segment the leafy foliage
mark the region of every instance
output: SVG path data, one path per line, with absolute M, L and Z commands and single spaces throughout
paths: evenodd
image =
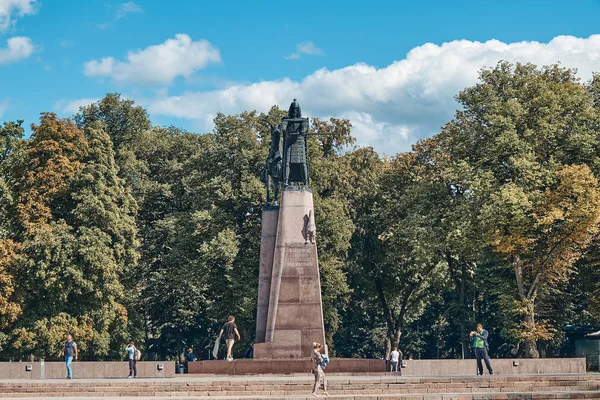
M 384 357 L 394 345 L 403 348 L 406 357 L 468 357 L 468 333 L 478 321 L 490 330 L 493 355 L 567 355 L 569 339 L 560 329 L 567 324 L 600 325 L 597 242 L 600 213 L 599 173 L 600 77 L 581 84 L 573 71 L 556 65 L 545 67 L 500 62 L 496 67 L 481 71 L 479 82 L 456 96 L 462 107 L 437 135 L 417 143 L 410 152 L 383 159 L 372 148 L 355 146 L 350 121 L 342 119 L 312 120 L 309 141 L 309 172 L 319 236 L 319 259 L 327 340 L 332 354 L 349 357 Z M 244 344 L 235 350 L 241 354 L 254 336 L 261 216 L 266 191 L 258 178 L 268 152 L 270 128 L 287 113 L 274 106 L 268 113 L 217 114 L 212 132 L 199 135 L 173 127 L 152 126 L 145 110 L 117 94 L 107 94 L 105 98 L 82 108 L 70 121 L 45 112 L 27 139 L 21 121 L 5 122 L 0 129 L 0 348 L 5 358 L 54 357 L 66 332 L 74 334 L 83 359 L 119 359 L 125 342 L 134 339 L 149 358 L 177 358 L 189 346 L 201 357 L 229 314 L 235 314 Z

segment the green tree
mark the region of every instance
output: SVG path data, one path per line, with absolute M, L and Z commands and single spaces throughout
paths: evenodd
M 480 210 L 470 222 L 482 232 L 488 245 L 514 271 L 514 291 L 504 301 L 505 307 L 519 317 L 520 322 L 506 329 L 506 334 L 524 344 L 526 355 L 537 356 L 536 340 L 552 338 L 552 328 L 544 321 L 535 321 L 535 301 L 552 285 L 567 278 L 574 262 L 581 256 L 597 228 L 597 183 L 592 172 L 597 167 L 598 151 L 595 140 L 597 119 L 590 94 L 576 79 L 573 71 L 556 66 L 539 69 L 532 65 L 500 63 L 496 67 L 481 72 L 480 83 L 459 93 L 458 99 L 465 109 L 457 112 L 455 119 L 446 125 L 440 137 L 444 151 L 449 155 L 460 182 Z
M 135 203 L 117 175 L 111 141 L 101 125 L 81 131 L 68 119 L 60 120 L 53 114 L 43 114 L 39 126 L 33 126 L 33 135 L 23 148 L 22 158 L 16 164 L 11 177 L 19 203 L 19 223 L 22 228 L 16 237 L 21 249 L 22 264 L 14 275 L 17 283 L 15 293 L 22 304 L 23 312 L 13 332 L 13 348 L 19 354 L 32 352 L 37 355 L 49 357 L 67 331 L 80 332 L 82 336 L 78 337 L 83 359 L 110 356 L 110 340 L 124 340 L 119 335 L 121 328 L 127 321 L 127 312 L 120 303 L 123 296 L 123 288 L 120 279 L 129 264 L 136 262 Z

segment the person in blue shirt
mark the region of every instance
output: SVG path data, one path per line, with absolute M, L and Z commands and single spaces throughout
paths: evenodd
M 67 370 L 67 379 L 72 379 L 72 373 L 71 364 L 73 360 L 77 361 L 78 357 L 78 351 L 76 343 L 73 340 L 72 335 L 68 334 L 66 336 L 67 341 L 63 347 L 60 351 L 58 355 L 59 359 L 63 353 L 65 361 Z
M 187 362 L 192 362 L 196 360 L 196 356 L 193 353 L 193 352 L 192 348 L 189 348 L 186 355 L 185 356 Z
M 136 349 L 134 343 L 130 342 L 127 347 L 126 349 L 128 362 L 129 364 L 129 374 L 128 378 L 136 378 L 137 376 L 137 367 L 136 365 L 137 361 L 135 357 L 135 353 Z

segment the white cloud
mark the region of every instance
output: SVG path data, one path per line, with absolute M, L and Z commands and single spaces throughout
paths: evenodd
M 130 1 L 120 5 L 117 10 L 116 19 L 119 19 L 124 17 L 128 14 L 133 13 L 143 13 L 143 9 L 138 5 L 131 1 Z
M 497 40 L 482 42 L 459 40 L 439 45 L 428 43 L 413 49 L 403 58 L 383 68 L 378 68 L 361 63 L 335 70 L 320 69 L 298 81 L 283 79 L 236 85 L 220 90 L 205 92 L 186 92 L 180 95 L 160 96 L 142 101 L 148 108 L 151 115 L 173 116 L 193 120 L 195 126 L 210 126 L 210 118 L 218 112 L 233 113 L 254 109 L 267 112 L 274 103 L 286 109 L 293 98 L 298 98 L 305 116 L 326 117 L 330 116 L 350 118 L 360 144 L 374 146 L 376 150 L 390 155 L 407 150 L 419 139 L 438 132 L 443 124 L 451 119 L 458 105 L 453 98 L 460 90 L 475 83 L 481 68 L 495 66 L 499 60 L 527 62 L 543 66 L 559 62 L 564 66 L 577 68 L 579 77 L 585 80 L 591 78 L 593 70 L 600 70 L 600 34 L 586 38 L 578 38 L 570 36 L 558 36 L 548 43 L 530 42 L 504 43 Z
M 125 17 L 129 14 L 137 14 L 145 12 L 142 7 L 132 1 L 128 1 L 128 2 L 120 4 L 117 8 L 117 10 L 112 20 L 110 21 L 104 22 L 96 25 L 97 28 L 102 29 L 106 29 L 112 26 L 117 21 Z
M 93 103 L 97 102 L 99 100 L 96 98 L 80 98 L 82 99 L 70 100 L 61 100 L 57 101 L 54 105 L 54 110 L 55 110 L 61 113 L 70 114 L 74 114 L 78 112 L 81 106 L 86 106 Z
M 36 0 L 0 0 L 0 32 L 4 32 L 8 29 L 15 23 L 13 16 L 20 17 L 37 13 Z
M 7 48 L 0 48 L 0 64 L 15 62 L 29 57 L 34 53 L 34 47 L 30 38 L 26 37 L 13 37 L 7 40 Z
M 313 42 L 308 41 L 306 42 L 302 42 L 297 45 L 296 52 L 289 55 L 284 58 L 289 59 L 299 59 L 301 56 L 301 54 L 314 55 L 322 55 L 324 54 L 322 50 L 316 46 Z
M 220 63 L 220 52 L 211 43 L 203 39 L 194 42 L 187 34 L 177 34 L 174 39 L 169 39 L 159 45 L 150 46 L 144 49 L 128 53 L 125 61 L 119 61 L 110 56 L 99 60 L 93 60 L 84 64 L 84 72 L 87 77 L 108 77 L 118 82 L 128 82 L 149 85 L 156 84 L 167 85 L 172 83 L 174 79 L 180 76 L 187 78 L 191 77 L 194 72 L 205 67 L 210 63 Z
M 2 100 L 4 101 L 0 101 L 0 117 L 1 119 L 3 115 L 6 110 L 8 109 L 9 105 L 9 101 L 7 100 Z

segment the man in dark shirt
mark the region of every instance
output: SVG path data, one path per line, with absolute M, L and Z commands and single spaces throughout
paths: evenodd
M 227 347 L 227 352 L 226 361 L 233 361 L 232 353 L 232 349 L 234 342 L 234 334 L 239 341 L 241 338 L 238 331 L 237 327 L 235 324 L 235 316 L 229 316 L 227 321 L 221 330 L 219 334 L 219 340 L 225 334 L 225 340 Z
M 192 348 L 189 348 L 187 353 L 185 357 L 187 362 L 192 362 L 196 360 L 196 356 L 193 353 L 193 352 Z
M 72 379 L 72 374 L 71 363 L 74 357 L 76 362 L 78 358 L 78 351 L 77 346 L 70 334 L 67 334 L 66 338 L 67 340 L 63 347 L 60 351 L 58 355 L 59 359 L 63 353 L 65 361 L 67 370 L 67 379 Z

